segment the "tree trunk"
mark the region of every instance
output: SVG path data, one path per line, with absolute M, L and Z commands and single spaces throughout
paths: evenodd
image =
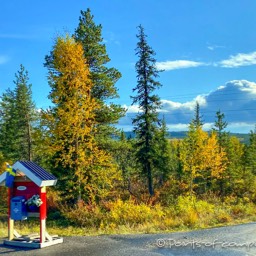
M 27 127 L 28 143 L 28 160 L 31 161 L 32 161 L 32 136 L 31 127 L 28 116 L 27 118 Z
M 150 196 L 153 196 L 154 195 L 153 186 L 152 174 L 151 169 L 150 163 L 148 161 L 147 165 L 147 169 L 148 183 L 148 188 Z

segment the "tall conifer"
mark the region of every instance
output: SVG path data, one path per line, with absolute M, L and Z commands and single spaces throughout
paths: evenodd
M 28 160 L 31 161 L 33 156 L 32 151 L 33 151 L 32 146 L 32 137 L 33 129 L 32 131 L 33 123 L 36 119 L 36 108 L 34 103 L 32 99 L 32 93 L 31 86 L 32 86 L 29 82 L 28 72 L 22 64 L 19 71 L 15 75 L 16 80 L 14 82 L 16 86 L 15 89 L 15 102 L 16 106 L 17 124 L 17 130 L 18 148 L 20 159 Z
M 28 72 L 23 65 L 20 65 L 20 69 L 15 75 L 15 79 L 14 81 L 15 87 L 14 91 L 8 90 L 1 96 L 2 100 L 0 104 L 1 115 L 0 118 L 0 130 L 1 146 L 1 150 L 6 158 L 13 161 L 22 160 L 32 160 L 33 152 L 32 142 L 34 121 L 36 120 L 36 108 L 34 103 L 32 99 L 32 94 L 31 85 L 29 82 Z
M 107 53 L 105 45 L 102 36 L 102 25 L 95 25 L 94 18 L 89 8 L 85 11 L 81 11 L 81 15 L 79 18 L 79 24 L 74 33 L 74 37 L 76 41 L 81 43 L 83 47 L 85 59 L 90 71 L 90 78 L 92 82 L 92 87 L 91 94 L 97 101 L 100 106 L 95 113 L 95 118 L 98 124 L 97 139 L 100 145 L 103 146 L 106 138 L 114 132 L 114 128 L 110 125 L 118 122 L 118 121 L 125 113 L 124 109 L 118 104 L 111 103 L 111 100 L 119 97 L 115 84 L 121 76 L 121 73 L 115 68 L 109 66 L 110 59 Z
M 154 167 L 153 163 L 154 155 L 154 141 L 158 127 L 158 117 L 157 110 L 160 106 L 160 98 L 153 92 L 162 85 L 155 79 L 159 76 L 159 70 L 155 67 L 156 60 L 154 57 L 155 53 L 151 47 L 147 44 L 147 37 L 144 32 L 144 28 L 140 25 L 138 28 L 138 32 L 137 36 L 138 40 L 136 51 L 136 54 L 139 58 L 136 64 L 137 80 L 137 86 L 132 90 L 138 94 L 133 97 L 133 104 L 138 104 L 141 111 L 133 120 L 134 128 L 137 138 L 137 158 L 142 167 L 142 173 L 147 176 L 148 184 L 148 190 L 150 195 L 154 195 L 153 184 L 153 176 L 152 172 Z

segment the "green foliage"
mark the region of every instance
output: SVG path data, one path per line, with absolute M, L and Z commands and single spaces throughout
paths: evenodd
M 166 123 L 164 118 L 162 119 L 160 129 L 156 132 L 154 144 L 155 149 L 153 164 L 154 162 L 154 177 L 156 178 L 158 186 L 163 186 L 164 183 L 167 182 L 170 177 L 171 173 L 174 172 L 172 164 L 172 157 L 171 146 L 167 138 L 167 128 Z
M 194 117 L 191 122 L 194 126 L 198 128 L 203 126 L 203 122 L 202 117 L 200 114 L 200 106 L 198 102 L 196 102 L 195 110 L 194 113 Z
M 247 148 L 246 149 L 246 164 L 248 169 L 255 175 L 256 175 L 256 126 L 253 132 L 252 130 L 250 133 L 249 144 Z
M 222 114 L 220 110 L 216 112 L 216 116 L 217 120 L 215 121 L 213 131 L 215 131 L 217 133 L 218 141 L 220 148 L 224 148 L 226 146 L 228 137 L 228 133 L 224 131 L 228 124 L 225 120 L 224 121 L 225 116 L 223 112 Z
M 32 160 L 34 151 L 33 148 L 34 145 L 33 140 L 33 134 L 35 125 L 38 118 L 35 105 L 32 100 L 31 84 L 29 84 L 28 70 L 27 72 L 22 64 L 19 71 L 15 75 L 14 85 L 15 83 L 15 89 L 12 91 L 8 89 L 1 97 L 0 106 L 0 150 L 4 154 L 5 159 L 14 161 L 19 160 Z
M 112 141 L 112 144 L 110 148 L 113 158 L 122 172 L 123 188 L 125 190 L 132 194 L 131 181 L 132 177 L 136 176 L 137 174 L 137 167 L 134 146 L 135 148 L 135 141 L 131 139 L 126 139 L 124 132 L 120 132 L 120 139 L 118 140 Z
M 17 156 L 17 152 L 16 133 L 17 129 L 15 117 L 15 96 L 14 92 L 9 89 L 1 96 L 0 107 L 0 149 L 2 153 L 4 158 L 8 160 L 15 159 Z
M 138 56 L 138 60 L 136 64 L 137 80 L 137 86 L 132 90 L 138 94 L 133 97 L 133 104 L 138 104 L 141 111 L 133 120 L 134 130 L 136 134 L 137 138 L 136 146 L 138 150 L 136 155 L 137 159 L 141 166 L 143 175 L 147 177 L 148 183 L 148 190 L 151 197 L 154 193 L 153 188 L 153 176 L 152 172 L 154 167 L 153 163 L 154 153 L 155 155 L 154 143 L 157 130 L 158 115 L 156 111 L 160 106 L 160 100 L 157 95 L 153 94 L 156 89 L 160 87 L 160 83 L 154 79 L 158 77 L 159 70 L 158 72 L 155 65 L 156 61 L 154 57 L 155 53 L 149 45 L 146 40 L 147 37 L 144 32 L 144 28 L 140 25 L 138 28 L 138 34 L 137 36 L 138 40 L 136 51 L 136 55 Z
M 16 75 L 15 74 L 16 79 L 14 83 L 16 84 L 15 93 L 16 112 L 17 120 L 17 137 L 18 151 L 20 155 L 18 159 L 28 160 L 31 161 L 33 157 L 33 143 L 32 139 L 33 133 L 33 126 L 35 126 L 35 122 L 37 119 L 36 108 L 34 103 L 32 100 L 32 95 L 31 84 L 28 84 L 28 71 L 24 70 L 26 69 L 21 64 L 20 69 Z
M 95 112 L 95 118 L 98 124 L 98 129 L 96 135 L 97 140 L 101 147 L 105 148 L 110 145 L 106 143 L 106 137 L 108 137 L 115 131 L 114 127 L 110 125 L 118 122 L 119 118 L 125 115 L 125 110 L 119 105 L 109 101 L 119 96 L 115 84 L 121 76 L 121 73 L 116 69 L 108 65 L 110 59 L 107 53 L 105 44 L 104 44 L 102 36 L 102 25 L 95 25 L 94 18 L 89 8 L 85 11 L 81 11 L 81 15 L 79 18 L 79 24 L 74 33 L 74 37 L 77 42 L 81 43 L 83 47 L 85 60 L 90 70 L 90 76 L 93 86 L 91 92 L 92 97 L 95 98 L 100 106 Z
M 246 166 L 244 162 L 245 158 L 245 145 L 240 143 L 240 141 L 235 137 L 229 137 L 228 142 L 225 148 L 225 150 L 227 153 L 228 162 L 226 171 L 224 172 L 223 189 L 223 194 L 226 195 L 230 195 L 234 194 L 242 197 L 250 188 L 250 183 L 252 183 L 253 182 L 252 175 L 250 175 L 250 171 L 246 168 Z M 249 186 L 244 185 L 247 183 Z

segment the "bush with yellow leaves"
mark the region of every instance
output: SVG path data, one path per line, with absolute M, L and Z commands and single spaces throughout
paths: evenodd
M 119 199 L 115 202 L 110 203 L 109 208 L 110 206 L 109 219 L 110 221 L 115 223 L 118 225 L 123 225 L 127 224 L 131 225 L 135 225 L 152 222 L 153 220 L 155 221 L 159 220 L 164 216 L 164 212 L 162 208 L 159 204 L 152 206 L 150 206 L 144 203 L 137 204 L 133 201 L 131 200 L 123 201 Z

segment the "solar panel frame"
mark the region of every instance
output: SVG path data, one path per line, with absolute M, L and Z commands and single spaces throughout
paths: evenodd
M 52 180 L 57 180 L 57 178 L 53 175 L 44 169 L 33 162 L 27 161 L 19 161 L 19 163 L 23 165 L 26 168 L 32 173 L 43 181 Z

